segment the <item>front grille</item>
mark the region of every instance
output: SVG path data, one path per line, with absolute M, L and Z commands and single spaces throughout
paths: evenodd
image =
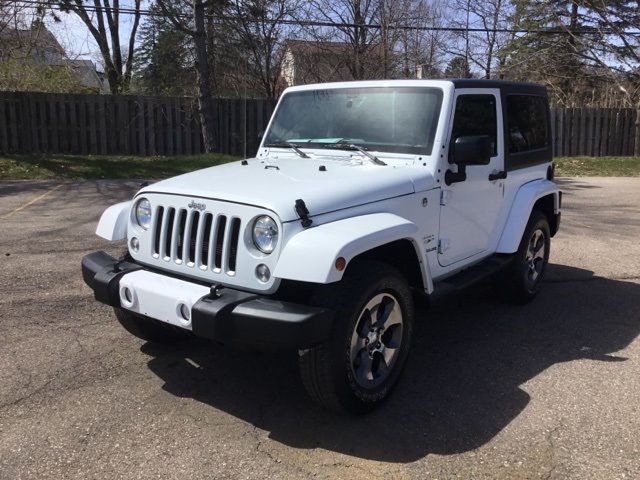
M 160 261 L 171 262 L 206 271 L 234 275 L 237 269 L 238 246 L 241 222 L 240 218 L 219 213 L 203 212 L 168 206 L 157 206 L 152 235 L 152 257 Z

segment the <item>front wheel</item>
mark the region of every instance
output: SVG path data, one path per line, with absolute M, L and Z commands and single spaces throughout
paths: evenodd
M 302 379 L 308 393 L 316 402 L 329 409 L 354 413 L 365 413 L 376 407 L 388 397 L 399 378 L 407 358 L 412 335 L 414 314 L 411 291 L 402 275 L 390 266 L 372 261 L 355 264 L 345 275 L 342 282 L 319 289 L 316 303 L 332 308 L 336 313 L 333 337 L 328 341 L 311 349 L 300 352 L 299 363 Z

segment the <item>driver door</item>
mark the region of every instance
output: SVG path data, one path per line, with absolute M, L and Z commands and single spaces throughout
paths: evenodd
M 489 165 L 466 165 L 466 180 L 443 187 L 440 214 L 440 232 L 438 258 L 440 266 L 449 266 L 466 259 L 486 253 L 490 248 L 497 226 L 504 190 L 504 179 L 490 180 L 488 175 L 504 171 L 504 149 L 500 89 L 461 89 L 456 92 L 454 116 L 449 137 L 450 146 L 459 136 L 476 135 L 489 135 L 493 146 Z M 456 169 L 456 165 L 445 165 L 442 167 Z

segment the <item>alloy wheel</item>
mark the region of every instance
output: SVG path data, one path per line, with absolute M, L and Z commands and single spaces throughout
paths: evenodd
M 361 387 L 369 389 L 379 386 L 390 374 L 399 356 L 403 333 L 403 319 L 402 310 L 396 298 L 391 293 L 380 293 L 370 299 L 361 311 L 352 335 L 349 361 L 354 378 Z
M 532 234 L 529 242 L 525 259 L 526 267 L 526 276 L 529 286 L 532 287 L 538 282 L 544 268 L 546 248 L 546 241 L 544 232 L 540 229 L 536 229 Z

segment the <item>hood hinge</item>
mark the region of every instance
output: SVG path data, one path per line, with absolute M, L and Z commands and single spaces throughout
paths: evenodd
M 295 202 L 295 210 L 297 214 L 300 218 L 302 226 L 305 228 L 311 227 L 313 221 L 308 218 L 309 212 L 303 199 L 297 199 Z

